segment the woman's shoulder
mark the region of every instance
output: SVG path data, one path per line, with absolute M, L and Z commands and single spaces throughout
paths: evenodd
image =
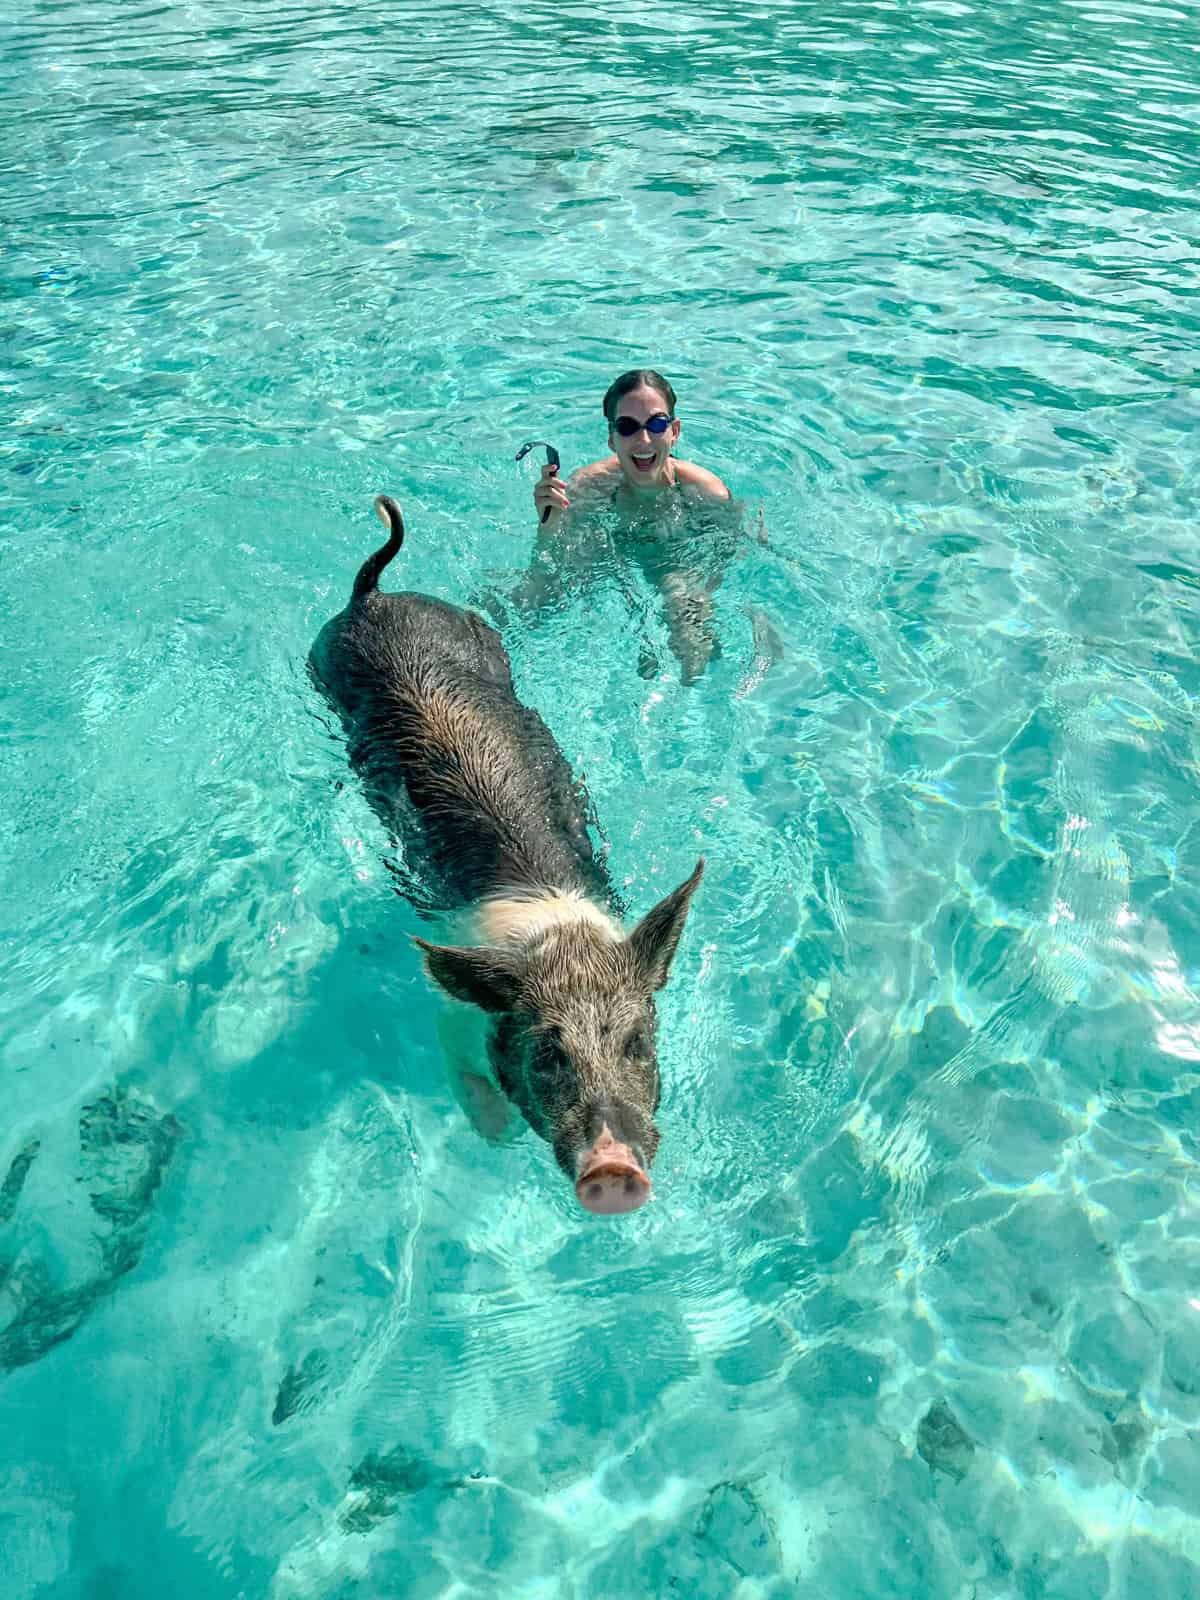
M 674 465 L 677 482 L 689 487 L 696 488 L 713 497 L 727 500 L 731 498 L 731 492 L 721 479 L 714 473 L 703 467 L 691 462 L 675 459 Z
M 602 483 L 620 474 L 620 468 L 616 456 L 612 455 L 604 459 L 576 469 L 571 475 L 570 482 L 577 487 Z
M 727 500 L 732 498 L 730 490 L 716 474 L 694 463 L 673 458 L 676 482 L 684 487 L 697 489 L 710 497 Z M 620 482 L 621 469 L 616 455 L 611 456 L 576 469 L 568 481 L 575 489 L 602 488 L 609 483 Z

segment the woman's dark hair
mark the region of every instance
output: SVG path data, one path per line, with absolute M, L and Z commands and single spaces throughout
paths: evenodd
M 603 409 L 605 417 L 611 425 L 615 420 L 617 407 L 622 398 L 636 388 L 646 386 L 660 394 L 666 403 L 668 415 L 674 418 L 676 406 L 676 396 L 672 386 L 661 374 L 649 369 L 636 369 L 624 373 L 613 382 L 604 396 Z

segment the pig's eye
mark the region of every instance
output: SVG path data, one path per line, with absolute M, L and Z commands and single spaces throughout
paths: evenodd
M 537 1034 L 538 1056 L 548 1066 L 554 1066 L 556 1070 L 558 1066 L 566 1057 L 567 1052 L 563 1032 L 557 1025 L 549 1025 Z
M 625 1050 L 626 1055 L 633 1058 L 643 1058 L 649 1055 L 650 1051 L 649 1039 L 646 1030 L 639 1027 L 632 1032 L 626 1041 Z

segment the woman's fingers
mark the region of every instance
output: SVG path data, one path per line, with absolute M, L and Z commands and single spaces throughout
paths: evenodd
M 567 509 L 570 503 L 565 487 L 558 477 L 546 475 L 554 469 L 543 469 L 543 477 L 534 485 L 533 496 L 535 506 L 540 513 L 547 510 L 560 511 Z

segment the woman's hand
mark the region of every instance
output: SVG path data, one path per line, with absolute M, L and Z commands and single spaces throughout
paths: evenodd
M 559 476 L 557 467 L 547 464 L 542 467 L 541 478 L 533 488 L 533 498 L 540 525 L 547 527 L 552 526 L 570 505 L 565 486 Z

